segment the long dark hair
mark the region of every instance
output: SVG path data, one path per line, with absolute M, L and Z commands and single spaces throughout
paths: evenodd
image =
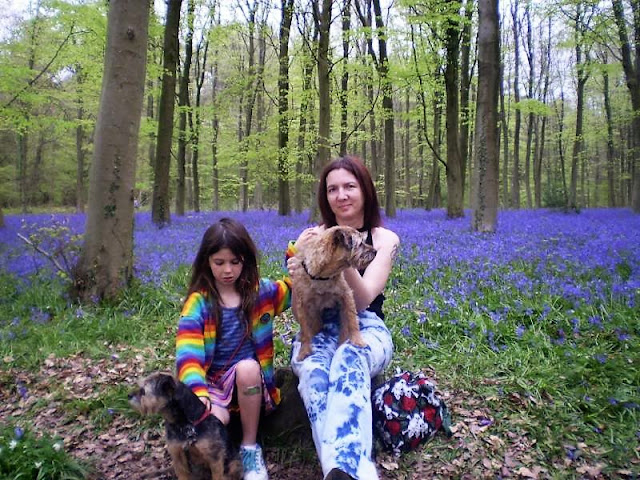
M 327 176 L 331 171 L 339 169 L 345 169 L 355 176 L 363 193 L 364 205 L 364 223 L 363 227 L 368 230 L 372 228 L 381 226 L 382 222 L 379 204 L 374 184 L 369 171 L 360 158 L 354 155 L 344 155 L 346 156 L 336 158 L 326 165 L 322 172 L 319 183 L 317 196 L 319 209 L 321 214 L 324 225 L 328 228 L 337 225 L 336 217 L 329 204 L 327 196 Z
M 258 259 L 257 249 L 245 227 L 239 222 L 233 219 L 225 217 L 210 226 L 204 233 L 198 252 L 192 265 L 191 274 L 187 296 L 194 292 L 204 292 L 216 307 L 216 318 L 219 323 L 221 316 L 221 303 L 209 262 L 210 256 L 225 248 L 227 248 L 242 261 L 243 269 L 235 285 L 241 297 L 241 307 L 249 329 L 248 320 L 257 297 L 257 288 L 259 280 Z

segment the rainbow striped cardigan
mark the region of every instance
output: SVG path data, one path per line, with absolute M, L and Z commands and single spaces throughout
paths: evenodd
M 204 293 L 194 292 L 187 299 L 182 307 L 176 338 L 176 366 L 178 379 L 187 385 L 197 396 L 208 397 L 206 375 L 213 361 L 216 342 L 215 308 Z M 280 403 L 280 393 L 274 382 L 274 374 L 273 359 L 274 355 L 273 338 L 273 317 L 291 306 L 291 280 L 286 276 L 283 280 L 274 281 L 267 279 L 261 279 L 258 289 L 258 296 L 250 319 L 252 328 L 252 338 L 255 348 L 256 355 L 261 367 L 265 383 L 273 404 L 264 406 L 269 411 Z

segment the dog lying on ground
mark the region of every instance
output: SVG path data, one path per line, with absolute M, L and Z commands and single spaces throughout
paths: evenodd
M 242 476 L 242 465 L 237 452 L 233 451 L 227 435 L 227 430 L 220 420 L 208 411 L 205 406 L 189 388 L 171 375 L 163 373 L 154 373 L 139 382 L 139 388 L 129 394 L 129 402 L 132 407 L 143 415 L 160 414 L 165 421 L 167 448 L 171 456 L 175 472 L 179 480 L 240 480 Z
M 366 235 L 350 227 L 334 226 L 307 240 L 300 246 L 296 245 L 298 249 L 295 255 L 300 261 L 302 268 L 296 269 L 294 278 L 296 315 L 300 325 L 300 333 L 301 347 L 296 360 L 301 361 L 312 353 L 311 340 L 322 328 L 322 311 L 326 308 L 340 307 L 340 327 L 339 344 L 348 340 L 356 346 L 365 346 L 359 330 L 357 313 L 352 291 L 344 278 L 343 271 L 351 266 L 359 270 L 366 268 L 376 255 L 376 249 L 365 243 Z

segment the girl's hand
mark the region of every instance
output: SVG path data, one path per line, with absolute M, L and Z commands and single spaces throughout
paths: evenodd
M 207 411 L 211 412 L 212 408 L 211 408 L 212 406 L 211 401 L 209 397 L 199 397 L 200 401 L 204 404 L 207 410 Z

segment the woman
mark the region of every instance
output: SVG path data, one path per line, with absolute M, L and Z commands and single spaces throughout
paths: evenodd
M 295 242 L 300 243 L 326 229 L 336 225 L 353 227 L 367 233 L 367 241 L 378 251 L 375 259 L 363 272 L 352 269 L 345 271 L 344 276 L 352 290 L 358 313 L 360 328 L 367 347 L 357 347 L 348 342 L 338 345 L 339 317 L 337 310 L 326 310 L 323 314 L 323 330 L 314 337 L 312 343 L 313 353 L 302 361 L 296 361 L 301 342 L 294 340 L 291 363 L 294 372 L 299 378 L 299 391 L 310 419 L 313 437 L 325 480 L 370 480 L 379 478 L 371 455 L 373 443 L 371 399 L 371 378 L 379 374 L 390 363 L 393 350 L 391 335 L 384 323 L 383 304 L 384 299 L 383 290 L 389 277 L 400 239 L 395 233 L 382 227 L 377 195 L 370 174 L 360 159 L 355 156 L 344 156 L 329 162 L 321 175 L 318 192 L 318 201 L 323 224 L 304 231 Z M 297 259 L 291 256 L 286 264 L 295 279 L 295 269 L 301 268 Z

